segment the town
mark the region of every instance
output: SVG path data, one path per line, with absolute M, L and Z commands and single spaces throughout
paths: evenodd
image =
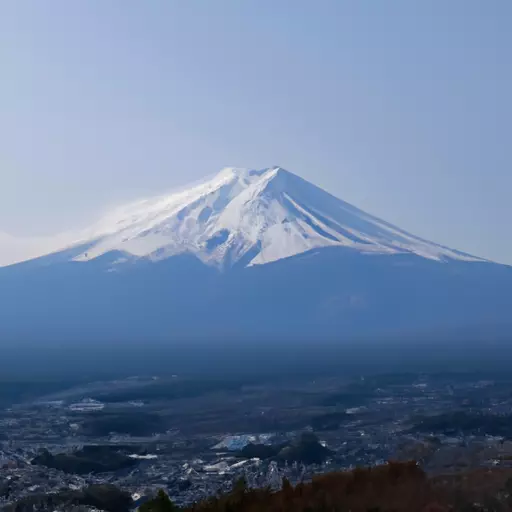
M 8 404 L 0 414 L 0 506 L 6 507 L 30 498 L 104 484 L 113 485 L 131 495 L 134 508 L 163 488 L 178 505 L 187 505 L 209 496 L 229 491 L 242 476 L 249 486 L 279 489 L 284 476 L 293 484 L 309 481 L 314 474 L 384 464 L 388 461 L 416 461 L 429 474 L 463 471 L 472 468 L 512 465 L 512 381 L 504 375 L 491 377 L 475 373 L 417 374 L 407 373 L 350 377 L 328 376 L 262 380 L 202 380 L 173 377 L 139 377 L 81 384 L 29 400 Z

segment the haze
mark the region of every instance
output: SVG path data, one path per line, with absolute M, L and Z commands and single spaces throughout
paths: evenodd
M 151 2 L 90 0 L 86 2 L 18 0 L 0 4 L 0 60 L 3 78 L 0 82 L 0 265 L 47 250 L 119 203 L 181 186 L 229 165 L 260 168 L 278 164 L 365 210 L 425 238 L 490 259 L 512 264 L 512 241 L 510 235 L 512 173 L 508 123 L 512 116 L 510 54 L 512 5 L 505 0 L 486 3 L 462 0 L 421 4 L 404 0 L 391 3 L 286 0 L 193 2 L 155 0 Z

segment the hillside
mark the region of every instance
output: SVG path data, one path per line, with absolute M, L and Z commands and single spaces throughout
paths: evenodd
M 184 510 L 188 512 L 367 512 L 478 512 L 488 511 L 503 512 L 512 510 L 512 472 L 508 470 L 479 470 L 468 473 L 430 478 L 414 463 L 393 463 L 375 468 L 357 469 L 350 472 L 327 474 L 316 478 L 310 483 L 301 484 L 294 488 L 285 481 L 281 491 L 274 493 L 268 490 L 247 490 L 242 482 L 238 483 L 231 494 L 206 501 Z M 174 510 L 164 496 L 158 498 L 141 507 L 141 512 L 159 512 Z

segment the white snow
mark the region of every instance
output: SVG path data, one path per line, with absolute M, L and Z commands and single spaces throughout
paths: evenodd
M 158 456 L 153 454 L 142 455 L 136 454 L 130 454 L 129 457 L 133 459 L 142 460 L 151 460 L 158 459 Z
M 278 167 L 258 170 L 227 168 L 211 179 L 175 193 L 132 203 L 115 210 L 82 234 L 78 243 L 89 243 L 89 249 L 76 257 L 75 261 L 87 261 L 112 251 L 119 251 L 135 257 L 158 260 L 182 253 L 192 253 L 206 263 L 222 267 L 241 262 L 246 266 L 268 263 L 319 248 L 333 246 L 349 247 L 364 254 L 371 253 L 389 254 L 412 253 L 425 258 L 442 261 L 449 260 L 482 261 L 473 257 L 421 239 L 370 215 L 333 196 L 293 174 Z

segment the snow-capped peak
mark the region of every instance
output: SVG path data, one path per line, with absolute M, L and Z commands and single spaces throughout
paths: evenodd
M 181 253 L 192 253 L 205 262 L 221 266 L 230 266 L 237 263 L 246 266 L 271 262 L 318 248 L 332 246 L 348 247 L 363 253 L 381 253 L 385 254 L 412 253 L 431 259 L 478 260 L 470 256 L 421 239 L 363 212 L 280 167 L 275 166 L 260 170 L 225 168 L 213 178 L 187 189 L 167 195 L 130 204 L 113 212 L 87 232 L 82 241 L 88 242 L 88 249 L 77 257 L 75 261 L 87 261 L 111 251 L 120 251 L 136 257 L 162 259 Z

